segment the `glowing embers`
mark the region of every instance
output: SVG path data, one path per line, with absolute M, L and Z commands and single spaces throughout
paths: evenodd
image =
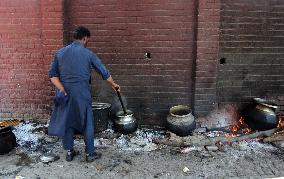
M 277 127 L 281 127 L 284 126 L 284 114 L 278 116 L 279 122 L 277 126 Z
M 232 132 L 230 133 L 225 134 L 226 137 L 236 137 L 242 134 L 250 134 L 252 131 L 244 121 L 244 119 L 245 118 L 241 117 L 240 118 L 237 125 L 232 125 L 234 126 L 229 127 L 229 130 Z

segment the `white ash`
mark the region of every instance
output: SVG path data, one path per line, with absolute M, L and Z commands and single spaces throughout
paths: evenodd
M 157 145 L 153 143 L 153 140 L 159 138 L 161 138 L 160 139 L 165 137 L 163 131 L 157 131 L 149 129 L 138 129 L 134 134 L 133 136 L 129 135 L 124 135 L 122 134 L 117 140 L 116 138 L 116 143 L 117 147 L 123 150 L 138 151 L 151 151 L 157 149 Z
M 251 139 L 251 140 L 236 142 L 232 143 L 232 147 L 226 147 L 226 153 L 230 154 L 231 155 L 235 158 L 237 159 L 238 158 L 248 155 L 248 154 L 257 153 L 257 154 L 265 156 L 267 153 L 271 153 L 278 150 L 277 148 L 271 145 L 266 143 L 262 143 L 254 139 Z
M 102 132 L 102 133 L 107 134 L 113 134 L 114 132 L 115 131 L 111 129 L 107 129 L 103 131 Z
M 206 136 L 211 138 L 225 136 L 227 133 L 228 136 L 232 135 L 236 136 L 240 136 L 240 134 L 235 134 L 230 132 L 218 131 L 210 131 L 204 134 L 206 135 Z
M 40 127 L 42 127 L 45 125 L 38 125 L 34 123 L 20 123 L 20 124 L 14 127 L 13 133 L 14 133 L 16 137 L 17 143 L 20 147 L 22 147 L 26 148 L 27 151 L 33 151 L 37 150 L 38 146 L 40 145 L 40 141 L 38 140 L 42 139 L 43 135 L 42 134 L 34 133 L 33 130 Z
M 206 136 L 211 137 L 211 138 L 214 137 L 224 136 L 225 133 L 222 131 L 210 131 L 206 133 Z
M 255 140 L 251 140 L 247 141 L 243 141 L 239 142 L 240 150 L 247 151 L 249 150 L 258 153 L 268 152 L 276 150 L 277 148 L 269 144 L 265 143 L 261 143 Z
M 117 139 L 116 140 L 116 144 L 119 148 L 128 147 L 129 147 L 128 142 L 129 144 L 129 140 L 127 135 L 123 135 L 123 134 Z

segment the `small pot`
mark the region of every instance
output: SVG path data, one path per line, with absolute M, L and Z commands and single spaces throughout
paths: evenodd
M 133 112 L 130 110 L 126 110 L 127 114 L 126 115 L 124 111 L 120 111 L 116 113 L 116 119 L 114 121 L 114 127 L 115 131 L 119 132 L 123 134 L 127 134 L 132 133 L 136 131 L 138 127 L 138 125 L 135 118 L 134 119 Z
M 275 103 L 259 98 L 253 98 L 253 104 L 252 104 L 246 108 L 243 112 L 244 121 L 251 129 L 256 130 L 268 130 L 277 127 L 279 120 L 276 115 L 275 110 L 277 109 L 277 105 Z
M 182 105 L 178 105 L 170 108 L 169 114 L 167 117 L 166 125 L 167 125 L 168 130 L 174 133 L 179 136 L 183 137 L 184 136 L 190 135 L 192 132 L 196 127 L 196 123 L 193 115 L 191 110 L 188 106 Z

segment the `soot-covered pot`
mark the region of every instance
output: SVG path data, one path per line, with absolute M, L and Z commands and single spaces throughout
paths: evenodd
M 279 120 L 276 115 L 275 110 L 277 109 L 277 105 L 275 103 L 259 98 L 253 98 L 253 104 L 252 104 L 245 108 L 243 112 L 244 121 L 251 129 L 256 130 L 268 130 L 277 127 Z
M 179 136 L 186 136 L 192 133 L 192 132 L 196 127 L 196 123 L 193 115 L 192 114 L 191 110 L 188 106 L 182 105 L 178 105 L 170 108 L 170 111 L 167 117 L 167 123 L 166 123 L 168 130 L 174 133 Z
M 9 125 L 8 127 L 3 127 L 1 128 L 0 126 L 0 155 L 2 155 L 10 152 L 16 145 L 16 138 L 13 132 L 12 133 L 12 129 Z

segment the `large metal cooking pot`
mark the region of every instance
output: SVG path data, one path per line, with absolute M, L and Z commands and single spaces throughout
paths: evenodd
M 124 105 L 119 91 L 117 89 L 117 94 L 119 98 L 123 111 L 120 111 L 116 113 L 116 117 L 114 121 L 114 130 L 123 134 L 128 134 L 136 131 L 138 126 L 136 120 L 132 111 L 130 110 L 126 110 L 125 106 Z
M 93 102 L 92 104 L 92 108 L 95 121 L 96 124 L 95 125 L 96 130 L 95 131 L 96 133 L 101 132 L 107 129 L 109 121 L 109 116 L 111 104 L 107 103 Z
M 279 120 L 276 115 L 275 110 L 277 109 L 277 105 L 275 103 L 259 98 L 253 98 L 253 104 L 252 104 L 245 108 L 243 112 L 244 121 L 251 129 L 256 130 L 268 130 L 277 127 Z
M 2 155 L 10 152 L 16 145 L 16 138 L 13 132 L 12 133 L 12 128 L 10 126 L 1 128 L 1 125 L 0 127 L 0 155 Z

